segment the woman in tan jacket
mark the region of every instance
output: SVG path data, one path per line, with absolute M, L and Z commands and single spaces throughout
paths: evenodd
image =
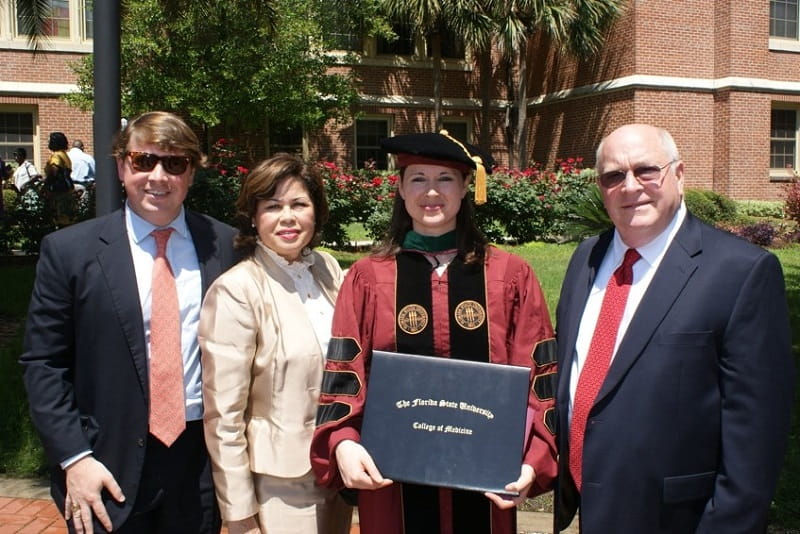
M 280 153 L 256 166 L 244 181 L 237 203 L 240 232 L 234 245 L 248 257 L 218 278 L 208 291 L 202 307 L 199 336 L 202 353 L 204 425 L 220 510 L 231 534 L 339 534 L 349 532 L 352 511 L 335 492 L 315 486 L 310 467 L 309 452 L 335 300 L 343 275 L 334 257 L 312 249 L 329 214 L 320 173 L 294 156 Z

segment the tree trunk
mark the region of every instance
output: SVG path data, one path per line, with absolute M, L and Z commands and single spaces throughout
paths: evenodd
M 527 115 L 527 87 L 528 83 L 527 76 L 527 40 L 523 39 L 520 45 L 518 60 L 518 80 L 516 100 L 517 100 L 516 133 L 515 144 L 518 156 L 517 160 L 519 169 L 527 167 L 528 163 L 527 132 L 528 132 Z
M 443 124 L 442 117 L 442 65 L 441 42 L 441 33 L 436 29 L 431 35 L 431 44 L 433 56 L 433 110 L 434 114 L 433 121 L 434 131 L 437 132 L 442 129 Z
M 485 151 L 491 153 L 491 93 L 493 77 L 493 72 L 491 58 L 491 47 L 479 52 L 480 89 L 481 97 L 481 109 L 479 131 L 479 146 Z

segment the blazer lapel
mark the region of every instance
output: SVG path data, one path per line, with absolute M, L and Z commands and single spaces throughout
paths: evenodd
M 668 249 L 636 311 L 614 358 L 606 378 L 596 399 L 595 404 L 614 389 L 645 349 L 674 303 L 678 299 L 697 267 L 695 256 L 702 252 L 702 242 L 699 223 L 690 213 L 687 216 Z
M 120 210 L 108 217 L 108 222 L 98 236 L 100 242 L 97 254 L 97 260 L 101 268 L 117 315 L 117 319 L 123 331 L 145 396 L 149 390 L 148 383 L 148 369 L 141 307 L 132 256 L 127 235 L 125 230 L 124 211 Z
M 214 233 L 214 230 L 210 222 L 206 219 L 193 212 L 186 210 L 186 219 L 192 238 L 195 248 L 201 272 L 202 296 L 204 297 L 211 282 L 223 271 L 218 247 L 219 243 Z
M 575 356 L 575 347 L 579 328 L 585 306 L 598 270 L 613 237 L 613 231 L 602 233 L 593 245 L 588 248 L 586 260 L 576 257 L 577 265 L 585 265 L 585 267 L 579 268 L 573 278 L 564 282 L 573 288 L 566 304 L 569 312 L 557 326 L 560 333 L 564 333 L 563 341 L 559 338 L 559 346 L 564 346 L 565 353 L 559 367 L 559 395 L 565 399 L 569 399 L 569 386 L 573 360 Z

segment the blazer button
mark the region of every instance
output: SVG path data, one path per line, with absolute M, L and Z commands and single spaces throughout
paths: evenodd
M 140 447 L 144 447 L 144 440 L 143 438 L 139 438 L 137 441 L 138 446 Z

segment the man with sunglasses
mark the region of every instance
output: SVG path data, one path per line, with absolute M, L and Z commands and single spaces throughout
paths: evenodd
M 34 425 L 40 434 L 51 468 L 53 498 L 65 516 L 70 532 L 175 533 L 208 534 L 220 532 L 220 521 L 202 429 L 201 367 L 197 331 L 201 299 L 211 282 L 235 262 L 234 229 L 209 217 L 185 210 L 183 204 L 197 168 L 204 164 L 197 137 L 181 119 L 169 113 L 151 111 L 128 123 L 115 140 L 114 154 L 126 199 L 121 210 L 48 235 L 42 242 L 21 360 Z
M 784 282 L 780 264 L 774 255 L 735 236 L 702 223 L 683 204 L 684 166 L 670 133 L 650 125 L 634 124 L 620 127 L 603 139 L 597 151 L 598 186 L 614 228 L 579 245 L 567 269 L 557 310 L 558 365 L 560 372 L 557 394 L 559 470 L 555 493 L 555 533 L 567 528 L 578 510 L 582 534 L 633 533 L 709 534 L 766 533 L 767 514 L 778 479 L 789 432 L 794 383 L 790 330 Z

